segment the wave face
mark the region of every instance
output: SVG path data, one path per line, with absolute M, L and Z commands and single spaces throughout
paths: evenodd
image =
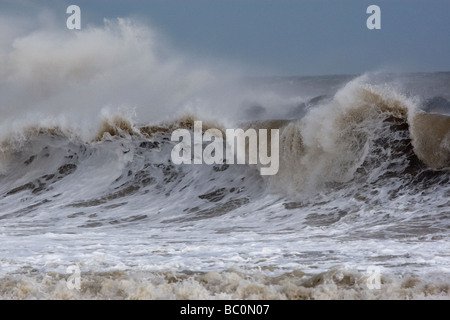
M 37 32 L 16 40 L 3 83 L 1 103 L 5 111 L 0 130 L 0 296 L 7 299 L 39 298 L 232 299 L 399 299 L 450 298 L 449 236 L 450 118 L 442 109 L 448 99 L 449 73 L 403 75 L 367 74 L 359 77 L 339 76 L 294 78 L 230 79 L 205 85 L 210 74 L 168 62 L 161 64 L 151 32 L 123 21 L 102 29 L 93 29 L 75 39 L 80 44 L 91 43 L 82 59 L 74 57 L 65 64 L 48 67 L 47 56 L 25 57 L 29 49 L 41 45 L 46 48 L 56 39 L 64 41 L 53 54 L 65 54 L 74 48 L 56 35 Z M 171 133 L 178 128 L 193 130 L 193 120 L 203 120 L 204 128 L 280 128 L 280 170 L 275 176 L 261 176 L 255 165 L 173 165 L 170 153 L 177 142 L 171 141 Z M 372 266 L 380 269 L 380 289 L 373 289 L 368 285 Z M 114 59 L 96 63 L 97 59 L 123 40 L 130 46 L 116 48 Z M 68 286 L 74 266 L 79 269 L 81 282 L 79 290 Z M 117 92 L 123 78 L 125 84 L 133 79 L 131 94 Z M 73 92 L 83 93 L 83 101 L 71 101 Z M 112 101 L 122 108 L 103 108 Z M 153 70 L 153 77 L 145 78 L 144 72 Z M 41 88 L 21 96 L 29 88 Z M 79 122 L 67 121 L 75 114 Z M 133 89 L 142 78 L 145 84 Z M 121 69 L 111 67 L 123 61 Z M 24 116 L 33 107 L 33 116 Z M 79 110 L 75 103 L 85 104 Z

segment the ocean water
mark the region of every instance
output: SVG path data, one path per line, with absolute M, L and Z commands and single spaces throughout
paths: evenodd
M 450 299 L 450 172 L 450 72 L 401 74 L 384 71 L 355 75 L 250 78 L 213 67 L 195 68 L 174 58 L 161 55 L 150 29 L 121 20 L 68 37 L 48 30 L 18 36 L 10 47 L 1 52 L 0 122 L 0 298 L 4 299 Z M 280 168 L 276 175 L 262 177 L 256 165 L 219 164 L 174 165 L 170 154 L 177 142 L 170 139 L 175 128 L 193 130 L 193 120 L 202 120 L 205 128 L 275 128 L 280 130 Z

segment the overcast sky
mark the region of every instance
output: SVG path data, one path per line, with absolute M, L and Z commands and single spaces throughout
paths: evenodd
M 218 0 L 146 1 L 142 0 L 122 1 L 115 0 L 63 1 L 20 1 L 0 0 L 0 11 L 11 16 L 34 16 L 43 10 L 52 12 L 63 29 L 68 15 L 64 12 L 68 5 L 75 4 L 81 7 L 82 29 L 103 24 L 103 18 L 134 17 L 155 29 L 175 48 L 181 52 L 207 61 L 224 60 L 247 66 L 249 73 L 256 75 L 283 75 L 354 74 L 378 70 L 403 71 L 450 71 L 450 1 L 400 1 L 396 0 L 380 1 L 355 0 L 351 1 L 294 1 Z M 368 30 L 366 26 L 367 15 L 366 10 L 371 3 L 381 7 L 381 30 Z

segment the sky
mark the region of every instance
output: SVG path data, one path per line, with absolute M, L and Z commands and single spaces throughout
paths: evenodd
M 360 74 L 368 71 L 421 72 L 450 71 L 450 0 L 406 1 L 393 0 L 383 1 L 354 0 L 350 1 L 328 0 L 305 1 L 285 0 L 178 0 L 131 0 L 126 1 L 110 0 L 57 1 L 49 0 L 28 1 L 24 0 L 0 0 L 0 12 L 13 18 L 33 20 L 37 16 L 45 18 L 49 12 L 54 18 L 56 27 L 66 28 L 66 8 L 73 3 L 81 8 L 81 30 L 72 32 L 80 32 L 93 26 L 102 26 L 104 18 L 131 17 L 149 26 L 177 51 L 200 60 L 219 63 L 223 61 L 242 67 L 249 76 L 267 75 L 284 76 L 338 74 Z M 366 10 L 373 3 L 381 8 L 381 30 L 369 30 L 366 26 L 367 15 Z

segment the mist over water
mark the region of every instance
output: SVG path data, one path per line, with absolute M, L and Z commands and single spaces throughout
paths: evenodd
M 210 70 L 189 67 L 187 62 L 178 53 L 166 48 L 150 28 L 128 19 L 118 19 L 113 21 L 105 20 L 105 26 L 87 28 L 81 32 L 72 32 L 59 28 L 37 30 L 13 39 L 2 46 L 1 84 L 0 95 L 4 123 L 11 123 L 11 119 L 24 123 L 29 121 L 33 124 L 56 125 L 88 129 L 99 122 L 106 112 L 138 113 L 139 121 L 144 122 L 162 120 L 179 111 L 195 94 L 215 81 L 215 77 Z
M 449 73 L 402 74 L 370 73 L 359 76 L 283 77 L 249 78 L 236 66 L 203 64 L 168 45 L 163 38 L 147 26 L 128 19 L 105 21 L 105 25 L 69 33 L 51 26 L 27 32 L 28 26 L 20 21 L 13 28 L 8 18 L 0 17 L 0 28 L 16 32 L 2 33 L 0 55 L 0 245 L 1 298 L 44 298 L 309 299 L 449 298 L 449 171 L 450 164 Z M 171 161 L 171 132 L 178 128 L 193 129 L 193 120 L 202 120 L 211 128 L 280 128 L 280 170 L 276 176 L 263 177 L 254 165 L 174 165 Z M 80 267 L 81 287 L 78 291 L 67 287 L 68 266 Z M 367 287 L 369 266 L 381 268 L 381 289 Z

